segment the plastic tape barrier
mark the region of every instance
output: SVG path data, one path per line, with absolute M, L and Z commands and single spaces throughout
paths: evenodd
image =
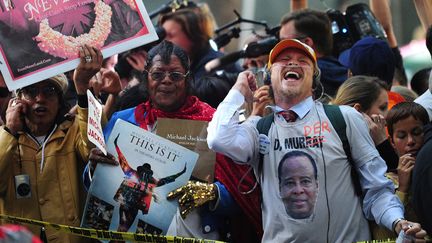
M 17 217 L 5 215 L 0 214 L 0 218 L 9 221 L 19 223 L 29 224 L 56 230 L 62 232 L 76 235 L 91 238 L 102 240 L 114 240 L 135 241 L 153 243 L 225 243 L 220 241 L 200 239 L 179 237 L 175 236 L 152 235 L 150 234 L 142 234 L 127 232 L 122 232 L 92 229 L 69 226 L 45 222 L 43 221 Z

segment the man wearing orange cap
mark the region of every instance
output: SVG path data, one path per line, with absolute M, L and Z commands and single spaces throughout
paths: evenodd
M 397 232 L 401 232 L 419 238 L 425 237 L 426 233 L 417 223 L 409 222 L 403 219 L 403 207 L 393 193 L 394 189 L 392 182 L 383 177 L 386 170 L 385 163 L 379 155 L 369 134 L 368 127 L 361 114 L 350 107 L 344 106 L 340 107 L 346 126 L 346 132 L 351 148 L 351 155 L 355 168 L 359 175 L 362 192 L 361 198 L 356 194 L 352 181 L 350 170 L 351 166 L 343 149 L 341 141 L 321 103 L 313 100 L 312 93 L 319 78 L 316 56 L 312 48 L 295 39 L 286 39 L 278 43 L 270 53 L 268 65 L 275 104 L 272 122 L 267 134 L 259 134 L 256 125 L 260 118 L 252 118 L 239 125 L 237 110 L 245 100 L 249 102 L 253 101 L 253 93 L 256 89 L 256 81 L 254 75 L 248 71 L 240 73 L 235 84 L 225 99 L 219 106 L 208 128 L 207 140 L 210 148 L 231 157 L 234 161 L 251 164 L 262 188 L 262 208 L 264 233 L 262 242 L 353 242 L 371 239 L 367 219 L 374 220 L 379 224 Z M 300 210 L 307 206 L 307 197 L 301 187 L 310 184 L 308 177 L 303 175 L 300 169 L 291 175 L 280 177 L 277 170 L 283 156 L 295 150 L 304 152 L 316 161 L 317 169 L 317 182 L 319 187 L 313 213 L 304 218 L 294 218 L 286 212 L 280 190 L 285 185 L 296 189 L 296 194 L 290 203 L 292 207 Z

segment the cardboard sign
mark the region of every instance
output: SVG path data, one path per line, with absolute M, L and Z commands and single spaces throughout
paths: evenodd
M 99 148 L 105 155 L 107 154 L 105 141 L 104 138 L 101 122 L 102 112 L 102 106 L 99 102 L 93 95 L 90 90 L 87 90 L 88 104 L 88 120 L 87 133 L 89 141 L 91 142 Z
M 199 180 L 209 182 L 207 183 L 212 183 L 214 179 L 214 167 L 216 159 L 216 155 L 215 152 L 209 149 L 206 141 L 208 121 L 200 121 L 180 119 L 158 118 L 157 123 L 157 133 L 158 135 L 176 143 L 199 154 L 199 158 L 192 174 L 192 176 Z

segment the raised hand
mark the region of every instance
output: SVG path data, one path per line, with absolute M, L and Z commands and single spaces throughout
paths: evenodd
M 15 135 L 18 131 L 23 131 L 24 125 L 24 117 L 27 111 L 27 104 L 25 101 L 18 98 L 14 98 L 10 100 L 9 101 L 8 106 L 6 112 L 6 122 L 5 126 L 8 128 L 11 133 Z
M 256 79 L 254 74 L 250 71 L 244 71 L 239 74 L 239 75 L 235 84 L 234 83 L 233 89 L 237 89 L 238 91 L 242 93 L 245 98 L 246 102 L 251 103 L 249 102 L 253 102 L 253 92 L 258 89 L 257 88 Z
M 129 54 L 126 58 L 127 61 L 134 69 L 139 71 L 142 72 L 144 71 L 146 66 L 147 52 L 143 51 L 139 51 L 137 52 L 133 52 Z
M 405 193 L 408 193 L 410 185 L 410 183 L 412 172 L 414 168 L 415 162 L 415 157 L 414 157 L 410 154 L 403 154 L 399 159 L 399 161 L 397 169 L 399 185 L 398 190 Z
M 251 114 L 251 115 L 264 116 L 264 111 L 266 106 L 270 104 L 272 102 L 272 98 L 270 96 L 270 87 L 267 85 L 263 85 L 254 92 L 253 108 Z
M 374 114 L 369 117 L 369 116 L 363 113 L 363 115 L 366 120 L 367 121 L 370 132 L 370 134 L 376 146 L 380 144 L 386 140 L 387 138 L 385 127 L 385 119 L 382 115 L 378 115 Z
M 109 69 L 101 68 L 101 70 L 92 78 L 91 83 L 92 88 L 93 86 L 93 91 L 95 95 L 99 95 L 101 91 L 105 92 L 109 94 L 118 95 L 122 89 L 121 87 L 120 78 L 118 74 L 114 71 Z
M 103 57 L 101 51 L 97 48 L 86 45 L 81 47 L 79 52 L 80 62 L 77 68 L 75 69 L 73 77 L 77 93 L 78 94 L 85 94 L 90 85 L 90 81 L 93 76 L 101 70 Z

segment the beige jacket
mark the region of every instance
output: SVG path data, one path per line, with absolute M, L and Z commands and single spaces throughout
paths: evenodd
M 17 139 L 1 127 L 0 132 L 0 197 L 4 202 L 4 214 L 14 216 L 40 220 L 55 223 L 79 227 L 85 201 L 85 196 L 81 178 L 84 166 L 88 159 L 89 150 L 92 146 L 87 139 L 87 109 L 79 109 L 78 113 L 74 120 L 61 123 L 46 143 L 44 151 L 44 167 L 40 169 L 42 157 L 42 145 L 40 145 L 27 134 L 20 134 Z M 31 187 L 31 198 L 17 199 L 14 180 L 15 175 L 29 174 Z M 47 237 L 49 242 L 82 242 L 86 240 L 53 230 L 47 229 Z M 35 234 L 39 236 L 40 227 L 27 225 Z

